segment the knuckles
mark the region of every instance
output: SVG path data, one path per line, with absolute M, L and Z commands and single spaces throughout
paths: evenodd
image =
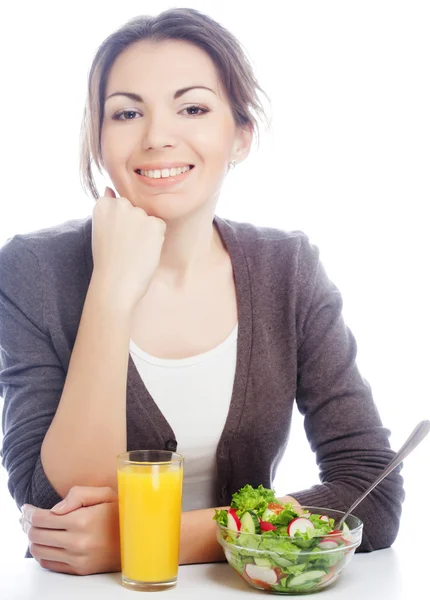
M 162 219 L 155 217 L 149 217 L 149 219 L 153 220 L 154 224 L 154 227 L 157 227 L 163 234 L 166 230 L 166 223 Z
M 69 491 L 67 495 L 67 500 L 69 504 L 75 504 L 78 500 L 79 502 L 80 492 L 80 486 L 73 486 Z
M 118 499 L 118 495 L 114 489 L 108 486 L 105 486 L 101 488 L 103 491 L 105 498 L 106 501 L 115 501 Z
M 77 560 L 79 563 L 80 558 L 84 556 L 87 560 L 90 552 L 93 548 L 93 544 L 88 536 L 84 536 L 80 535 L 82 536 L 77 537 L 70 546 L 70 550 L 73 554 L 77 556 Z
M 29 526 L 38 527 L 43 527 L 43 514 L 42 509 L 34 508 L 34 509 L 27 513 L 25 518 L 27 522 L 31 525 Z M 29 528 L 27 524 L 27 533 Z
M 101 213 L 105 216 L 109 213 L 129 211 L 134 221 L 140 221 L 146 224 L 149 229 L 157 232 L 158 233 L 165 233 L 166 229 L 166 223 L 160 218 L 148 215 L 141 207 L 134 206 L 127 198 L 121 196 L 117 198 L 113 198 L 109 196 L 100 197 L 95 205 L 92 214 Z
M 87 515 L 87 511 L 83 510 L 84 511 L 77 512 L 75 515 L 74 524 L 75 528 L 79 531 L 85 531 L 89 529 L 91 525 L 91 521 L 89 517 Z

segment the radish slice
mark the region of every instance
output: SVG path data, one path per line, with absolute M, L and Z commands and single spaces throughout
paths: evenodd
M 337 548 L 338 546 L 337 542 L 336 542 L 333 540 L 324 540 L 318 544 L 318 547 L 323 550 L 329 550 Z
M 260 521 L 260 527 L 261 531 L 267 531 L 276 530 L 277 528 L 272 523 L 263 521 Z
M 292 520 L 289 524 L 287 528 L 287 532 L 289 536 L 293 537 L 297 531 L 302 533 L 306 533 L 307 528 L 314 529 L 315 528 L 312 522 L 308 519 L 301 517 L 299 517 Z
M 325 584 L 332 580 L 334 581 L 337 577 L 338 576 L 337 573 L 335 573 L 329 572 L 324 575 L 321 580 L 321 588 L 323 583 L 324 584 Z
M 320 516 L 320 520 L 324 521 L 328 523 L 329 521 L 329 517 L 325 515 L 321 515 L 323 516 Z
M 339 543 L 339 539 L 337 538 L 335 539 L 331 537 L 326 537 L 322 539 L 322 542 L 328 542 L 336 544 L 338 547 Z
M 227 528 L 236 532 L 241 530 L 241 522 L 237 515 L 235 509 L 229 509 L 228 513 L 227 514 Z
M 245 571 L 247 576 L 251 579 L 260 581 L 270 585 L 276 584 L 278 579 L 277 574 L 274 569 L 266 567 L 255 565 L 251 563 L 247 563 L 245 566 Z

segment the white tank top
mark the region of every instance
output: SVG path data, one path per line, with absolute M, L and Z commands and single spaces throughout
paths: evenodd
M 177 452 L 184 456 L 184 472 L 182 509 L 186 511 L 217 506 L 215 486 L 216 482 L 216 449 L 225 424 L 230 404 L 236 367 L 238 323 L 228 337 L 215 348 L 202 354 L 182 359 L 163 359 L 152 356 L 143 351 L 130 339 L 130 353 L 145 386 L 174 431 L 178 443 Z

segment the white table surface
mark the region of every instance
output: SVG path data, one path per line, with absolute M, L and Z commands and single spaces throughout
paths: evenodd
M 327 600 L 429 600 L 428 575 L 430 568 L 428 553 L 422 548 L 415 554 L 405 544 L 395 545 L 392 548 L 355 555 L 338 580 L 330 587 L 313 596 Z M 0 567 L 0 600 L 7 600 L 94 600 L 106 600 L 131 599 L 140 593 L 122 587 L 119 573 L 84 576 L 73 576 L 51 572 L 44 569 L 33 559 L 20 559 L 3 562 Z M 202 600 L 239 599 L 278 596 L 252 589 L 225 563 L 180 566 L 177 587 L 159 593 L 171 600 L 195 598 Z

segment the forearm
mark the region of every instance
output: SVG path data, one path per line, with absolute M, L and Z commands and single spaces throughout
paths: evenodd
M 73 485 L 104 486 L 116 487 L 116 455 L 126 450 L 126 387 L 132 310 L 104 294 L 103 283 L 93 276 L 88 291 L 61 398 L 55 415 L 42 444 L 41 455 L 42 465 L 49 480 L 60 495 L 64 496 Z
M 223 551 L 216 538 L 217 525 L 213 518 L 215 508 L 209 508 L 207 509 L 195 510 L 182 513 L 181 526 L 180 551 L 179 560 L 180 564 L 189 564 L 198 563 L 217 562 L 225 560 Z M 227 510 L 230 507 L 220 507 Z

